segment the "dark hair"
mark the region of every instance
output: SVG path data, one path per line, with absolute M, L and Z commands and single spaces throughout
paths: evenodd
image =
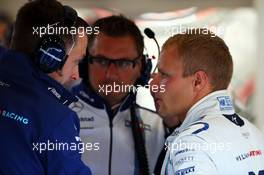
M 133 38 L 139 55 L 143 55 L 144 45 L 143 37 L 139 29 L 132 20 L 129 19 L 121 15 L 118 16 L 116 15 L 107 17 L 98 20 L 93 24 L 93 28 L 98 27 L 99 28 L 99 32 L 111 37 L 130 36 Z M 88 48 L 90 49 L 93 45 L 93 43 L 96 37 L 96 34 L 91 34 L 89 38 Z
M 162 50 L 166 50 L 168 48 L 173 47 L 177 49 L 180 58 L 183 64 L 183 77 L 188 77 L 186 76 L 192 75 L 199 70 L 204 70 L 207 74 L 213 91 L 219 90 L 226 89 L 230 83 L 233 71 L 233 64 L 232 57 L 227 46 L 223 40 L 207 29 L 199 28 L 190 29 L 185 32 L 181 34 L 177 34 L 169 38 L 165 43 L 162 48 Z
M 57 23 L 56 27 L 67 27 L 69 31 L 71 26 L 67 26 L 65 23 L 65 10 L 63 5 L 59 2 L 55 0 L 36 0 L 27 3 L 21 8 L 19 9 L 15 23 L 14 28 L 14 32 L 11 44 L 11 48 L 29 55 L 32 55 L 38 46 L 41 40 L 40 35 L 34 33 L 34 28 L 45 27 L 49 24 L 50 25 Z M 55 34 L 63 40 L 67 48 L 73 43 L 71 33 L 65 34 Z M 78 17 L 74 26 L 75 27 L 79 27 L 81 26 L 86 27 L 87 23 L 85 23 L 82 19 Z M 76 35 L 73 36 L 76 38 Z

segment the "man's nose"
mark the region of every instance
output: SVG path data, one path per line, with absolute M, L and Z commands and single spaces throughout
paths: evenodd
M 157 73 L 153 73 L 152 75 L 151 73 L 150 87 L 150 91 L 153 96 L 154 94 L 155 93 L 156 93 L 160 91 L 159 85 L 159 81 L 158 74 Z
M 110 63 L 106 70 L 106 71 L 105 75 L 107 79 L 114 79 L 118 78 L 118 71 L 115 65 L 116 64 Z
M 74 68 L 71 78 L 73 80 L 78 80 L 80 78 L 79 75 L 79 70 L 77 65 L 76 68 Z

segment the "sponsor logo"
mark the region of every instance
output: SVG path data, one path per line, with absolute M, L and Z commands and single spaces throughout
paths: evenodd
M 175 173 L 175 175 L 186 175 L 187 174 L 195 171 L 195 166 L 191 166 L 193 167 L 189 167 L 184 169 L 177 170 Z
M 187 148 L 176 152 L 175 155 L 175 156 L 179 154 L 182 154 L 188 152 L 194 151 L 196 150 L 192 149 Z
M 0 81 L 0 86 L 5 87 L 10 87 L 10 85 L 2 81 Z
M 91 117 L 86 116 L 88 117 L 79 117 L 80 123 L 81 130 L 82 129 L 94 129 L 93 123 L 95 120 L 94 116 L 89 116 Z
M 262 155 L 262 154 L 261 150 L 253 150 L 251 151 L 250 151 L 247 153 L 242 154 L 236 157 L 236 160 L 239 161 L 245 160 L 245 159 L 258 156 Z
M 50 91 L 56 98 L 60 99 L 61 97 L 61 95 L 57 92 L 55 88 L 51 87 L 48 87 L 48 91 Z
M 94 121 L 94 117 L 92 116 L 90 117 L 82 117 L 78 118 L 80 119 L 80 122 L 89 122 Z
M 221 111 L 228 110 L 232 110 L 233 108 L 233 106 L 231 98 L 228 96 L 219 96 L 221 97 L 217 97 L 218 103 L 219 101 L 219 106 Z
M 179 166 L 186 162 L 189 162 L 194 160 L 194 157 L 192 156 L 187 156 L 182 158 L 181 158 L 177 161 L 175 163 L 176 166 Z
M 180 131 L 179 130 L 175 130 L 170 136 L 174 136 L 175 137 L 179 135 L 180 133 Z
M 141 129 L 143 129 L 151 132 L 151 126 L 147 124 L 145 124 L 142 122 L 139 123 Z M 131 121 L 129 120 L 125 120 L 125 126 L 127 127 L 131 127 Z
M 3 109 L 0 108 L 0 116 L 7 118 L 12 119 L 25 125 L 28 125 L 29 121 L 29 119 L 23 116 L 7 110 Z
M 264 170 L 260 170 L 260 171 L 257 172 L 259 173 L 255 173 L 252 171 L 247 174 L 249 175 L 264 175 Z
M 69 107 L 74 111 L 77 113 L 83 110 L 84 106 L 81 102 L 77 101 L 78 102 L 71 103 Z

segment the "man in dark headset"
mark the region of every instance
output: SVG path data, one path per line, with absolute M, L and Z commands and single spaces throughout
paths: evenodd
M 40 27 L 54 26 L 66 29 L 84 27 L 87 25 L 77 14 L 72 8 L 65 6 L 54 0 L 36 0 L 25 4 L 18 12 L 14 28 L 14 32 L 11 45 L 11 50 L 6 50 L 1 54 L 0 69 L 0 137 L 1 141 L 0 148 L 0 174 L 9 175 L 42 175 L 46 174 L 57 175 L 87 175 L 91 174 L 90 169 L 81 162 L 81 153 L 83 148 L 79 136 L 79 121 L 77 116 L 73 111 L 68 108 L 69 104 L 77 99 L 61 86 L 70 81 L 78 78 L 78 63 L 86 55 L 87 39 L 87 35 L 82 37 L 78 34 L 59 33 L 46 34 L 41 37 L 38 32 Z
M 92 28 L 99 27 L 99 34 L 95 35 L 90 35 L 88 47 L 89 54 L 85 61 L 80 66 L 83 79 L 80 85 L 73 88 L 73 92 L 78 96 L 79 101 L 71 108 L 77 112 L 80 119 L 81 130 L 80 135 L 84 143 L 98 144 L 99 150 L 85 151 L 83 155 L 83 159 L 90 168 L 93 174 L 131 175 L 148 174 L 152 173 L 159 153 L 164 143 L 164 130 L 162 122 L 155 112 L 143 108 L 136 104 L 136 93 L 133 92 L 132 86 L 138 87 L 146 85 L 149 77 L 151 66 L 143 54 L 144 42 L 140 31 L 136 25 L 130 20 L 122 16 L 111 16 L 97 20 L 94 24 Z

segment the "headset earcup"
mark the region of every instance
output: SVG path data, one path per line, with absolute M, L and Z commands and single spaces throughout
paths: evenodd
M 149 58 L 145 55 L 143 55 L 142 62 L 141 76 L 140 77 L 137 81 L 136 84 L 142 86 L 143 86 L 147 85 L 150 78 L 152 67 L 152 62 L 150 58 Z
M 65 62 L 66 56 L 65 45 L 64 43 L 58 36 L 54 35 L 47 35 L 43 36 L 39 46 L 36 51 L 35 58 L 35 62 L 38 67 L 45 73 L 50 73 L 55 71 L 63 67 L 63 65 Z

